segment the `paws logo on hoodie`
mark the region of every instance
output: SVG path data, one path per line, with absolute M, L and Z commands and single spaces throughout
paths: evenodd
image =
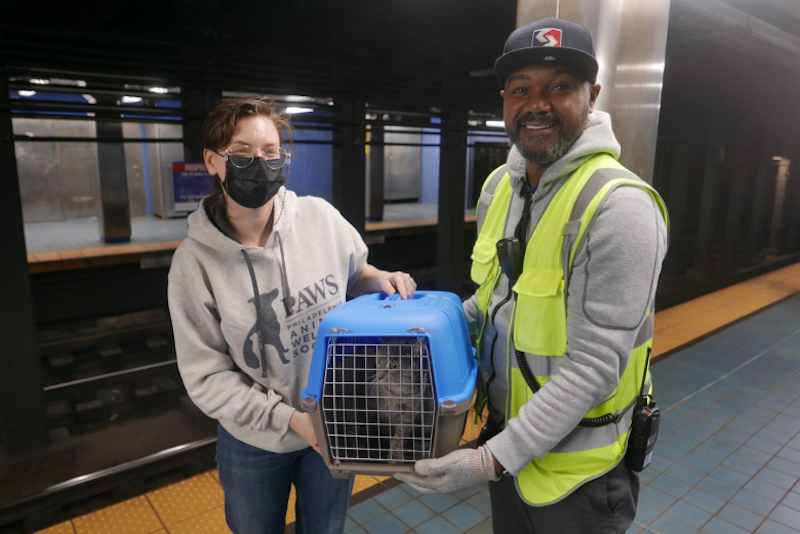
M 280 335 L 281 331 L 281 327 L 276 313 L 273 308 L 273 304 L 278 296 L 279 290 L 276 288 L 268 293 L 259 295 L 261 307 L 259 311 L 263 322 L 262 332 L 264 337 L 264 343 L 265 347 L 270 345 L 274 347 L 283 364 L 288 364 L 289 360 L 285 356 L 289 351 L 283 346 Z M 257 369 L 262 365 L 259 356 L 259 349 L 255 347 L 254 339 L 257 340 L 258 323 L 255 323 L 246 336 L 243 348 L 243 354 L 245 362 L 250 368 Z M 247 303 L 251 303 L 255 300 L 251 298 Z M 266 358 L 263 363 L 266 365 Z

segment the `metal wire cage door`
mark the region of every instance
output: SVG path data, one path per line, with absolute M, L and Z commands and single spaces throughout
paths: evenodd
M 335 465 L 352 461 L 371 462 L 411 463 L 431 456 L 437 410 L 428 344 L 425 337 L 392 338 L 387 340 L 354 337 L 335 340 L 328 345 L 322 400 L 322 411 L 331 459 Z

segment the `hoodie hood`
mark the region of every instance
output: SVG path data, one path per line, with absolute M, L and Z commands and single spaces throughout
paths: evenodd
M 569 176 L 589 159 L 597 154 L 606 153 L 616 159 L 620 157 L 621 147 L 613 132 L 611 118 L 608 113 L 598 110 L 589 114 L 587 127 L 563 157 L 551 164 L 543 174 L 533 198 L 534 201 L 546 195 L 555 184 L 564 178 Z M 527 183 L 526 170 L 526 160 L 514 145 L 512 146 L 507 162 L 512 179 L 512 185 L 517 192 Z
M 232 231 L 228 228 L 218 226 L 209 216 L 208 204 L 209 196 L 203 199 L 199 208 L 188 217 L 188 237 L 223 255 L 232 254 L 240 257 L 242 250 L 255 257 L 266 254 L 280 243 L 275 234 L 280 234 L 280 238 L 286 239 L 292 230 L 297 208 L 297 197 L 295 193 L 282 187 L 274 199 L 275 221 L 273 229 L 264 247 L 250 246 L 245 246 L 238 242 L 233 235 L 229 235 Z

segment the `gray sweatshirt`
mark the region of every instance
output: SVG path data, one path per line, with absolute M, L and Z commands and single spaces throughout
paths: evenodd
M 667 230 L 657 206 L 647 193 L 637 188 L 622 187 L 611 193 L 575 257 L 567 298 L 568 349 L 557 372 L 523 407 L 502 432 L 487 443 L 497 460 L 511 473 L 517 475 L 533 458 L 544 456 L 576 427 L 582 417 L 611 394 L 625 371 L 638 329 L 648 306 L 652 306 L 662 261 L 667 250 Z M 489 383 L 488 394 L 493 418 L 503 422 L 508 391 L 507 376 L 508 332 L 514 299 L 500 306 L 508 294 L 508 280 L 503 274 L 496 288 L 486 318 L 481 315 L 474 295 L 463 304 L 473 333 L 487 320 L 482 347 L 479 379 Z M 532 200 L 528 239 L 550 202 L 574 171 L 594 155 L 604 153 L 619 158 L 620 147 L 612 131 L 610 115 L 597 111 L 589 115 L 588 127 L 564 157 L 552 164 L 544 173 Z M 514 192 L 504 236 L 512 238 L 523 209 L 522 190 L 527 187 L 525 159 L 513 147 L 507 160 Z
M 269 451 L 285 452 L 301 449 L 309 445 L 288 427 L 293 411 L 301 406 L 300 394 L 306 383 L 318 326 L 323 316 L 346 301 L 346 294 L 366 264 L 367 248 L 357 231 L 326 201 L 312 197 L 299 198 L 292 192 L 282 190 L 275 198 L 275 227 L 264 247 L 243 246 L 229 237 L 212 222 L 203 206 L 189 216 L 188 236 L 176 250 L 169 275 L 168 295 L 179 369 L 189 395 L 198 407 L 241 441 Z M 264 353 L 259 349 L 258 324 L 264 343 Z M 254 298 L 254 282 L 258 289 L 258 299 Z

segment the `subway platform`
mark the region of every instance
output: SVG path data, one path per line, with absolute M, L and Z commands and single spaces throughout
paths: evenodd
M 641 488 L 637 518 L 629 533 L 668 534 L 800 534 L 800 264 L 795 264 L 657 313 L 653 370 L 656 398 L 664 416 L 652 464 L 641 475 Z M 479 486 L 451 495 L 421 495 L 407 485 L 385 477 L 358 476 L 345 531 L 355 534 L 475 534 L 492 532 L 488 488 Z M 40 531 L 47 534 L 228 534 L 225 522 L 222 487 L 216 469 Z M 479 431 L 470 418 L 461 444 L 473 443 Z M 294 532 L 293 495 L 287 517 L 287 532 Z

